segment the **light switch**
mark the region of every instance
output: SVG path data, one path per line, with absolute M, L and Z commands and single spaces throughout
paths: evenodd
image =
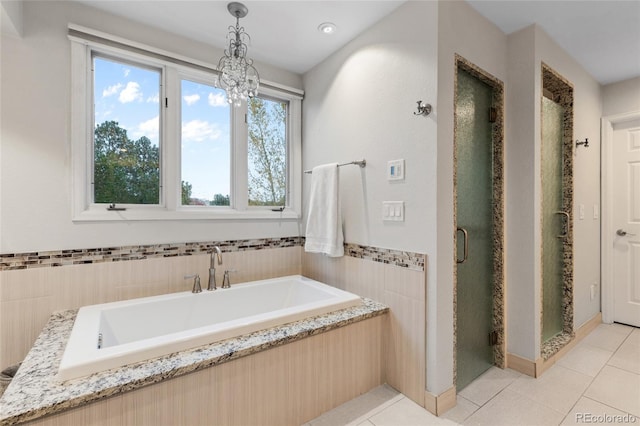
M 585 211 L 584 204 L 580 204 L 579 207 L 579 219 L 582 220 L 584 219 L 585 215 Z
M 383 221 L 404 221 L 404 201 L 383 201 Z
M 598 204 L 594 204 L 593 207 L 593 219 L 598 219 L 599 217 L 599 206 Z
M 399 160 L 388 161 L 387 172 L 387 177 L 389 181 L 404 180 L 405 164 L 404 158 Z

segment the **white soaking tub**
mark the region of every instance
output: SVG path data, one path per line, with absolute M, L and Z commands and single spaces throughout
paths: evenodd
M 78 313 L 61 361 L 57 378 L 63 381 L 192 348 L 314 316 L 362 304 L 359 296 L 298 275 L 232 285 L 231 289 L 221 289 L 199 293 L 184 292 L 82 307 Z

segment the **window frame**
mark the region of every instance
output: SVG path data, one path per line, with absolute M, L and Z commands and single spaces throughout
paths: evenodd
M 101 221 L 241 219 L 274 220 L 299 219 L 301 215 L 302 156 L 301 151 L 301 105 L 303 91 L 263 80 L 258 93 L 265 98 L 288 102 L 287 121 L 287 205 L 283 211 L 270 206 L 248 206 L 248 146 L 247 105 L 231 109 L 231 206 L 182 206 L 181 201 L 181 93 L 180 83 L 182 79 L 194 80 L 213 85 L 217 74 L 215 65 L 193 59 L 76 25 L 69 24 L 69 37 L 71 44 L 71 134 L 72 174 L 72 221 Z M 93 100 L 93 55 L 162 70 L 159 111 L 160 129 L 160 204 L 154 205 L 117 204 L 127 210 L 110 211 L 105 204 L 93 203 L 93 134 L 95 126 Z
M 166 68 L 163 64 L 153 61 L 131 58 L 127 55 L 115 55 L 111 53 L 107 53 L 101 49 L 89 49 L 91 73 L 89 82 L 90 86 L 89 94 L 90 98 L 91 111 L 88 112 L 91 129 L 95 129 L 96 125 L 95 118 L 95 77 L 94 60 L 96 57 L 108 61 L 131 65 L 133 67 L 159 72 L 159 98 L 158 111 L 159 127 L 158 131 L 159 161 L 159 195 L 157 204 L 134 204 L 118 203 L 118 206 L 126 208 L 133 208 L 139 206 L 145 206 L 150 208 L 165 207 L 163 191 L 164 186 L 163 179 L 164 172 L 163 161 L 165 110 L 162 106 L 162 101 L 165 97 L 166 79 Z M 91 159 L 88 171 L 88 176 L 90 187 L 88 192 L 90 205 L 102 206 L 106 206 L 110 203 L 95 203 L 95 135 L 93 130 L 90 134 L 90 154 Z

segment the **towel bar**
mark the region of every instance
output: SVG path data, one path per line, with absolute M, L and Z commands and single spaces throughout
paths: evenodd
M 348 165 L 357 165 L 362 168 L 364 168 L 366 165 L 366 160 L 365 159 L 358 161 L 354 161 L 346 163 L 338 164 L 338 167 L 340 167 Z M 305 170 L 304 173 L 307 174 L 311 174 L 312 172 L 312 170 Z

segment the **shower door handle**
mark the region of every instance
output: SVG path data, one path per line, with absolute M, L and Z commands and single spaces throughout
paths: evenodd
M 463 248 L 464 246 L 463 254 L 463 258 L 462 260 L 458 259 L 455 261 L 459 264 L 465 263 L 468 257 L 468 234 L 467 230 L 461 227 L 457 227 L 457 232 L 462 232 L 464 237 L 464 243 Z
M 563 211 L 558 211 L 554 213 L 565 217 L 566 221 L 565 226 L 563 226 L 564 231 L 565 230 L 563 234 L 556 236 L 560 239 L 567 238 L 570 224 L 570 217 L 568 213 Z

